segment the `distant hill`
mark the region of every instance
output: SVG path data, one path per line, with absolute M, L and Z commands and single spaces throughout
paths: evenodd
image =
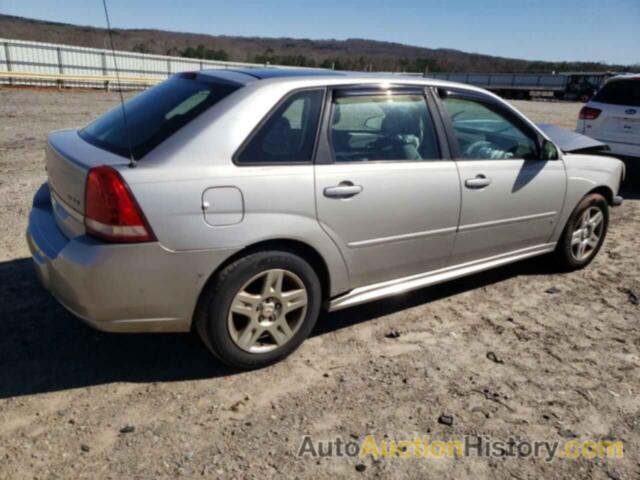
M 470 53 L 449 49 L 435 49 L 364 39 L 328 40 L 223 36 L 217 36 L 146 29 L 114 29 L 114 42 L 117 49 L 138 52 L 212 59 L 264 63 L 357 70 L 423 72 L 427 69 L 432 72 L 515 72 L 640 70 L 640 66 L 609 65 L 595 62 L 558 62 L 530 61 Z M 102 48 L 108 45 L 106 29 L 43 21 L 0 14 L 0 37 Z

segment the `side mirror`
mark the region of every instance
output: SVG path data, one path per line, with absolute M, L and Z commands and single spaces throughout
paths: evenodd
M 542 144 L 541 155 L 541 159 L 546 161 L 547 160 L 559 160 L 559 152 L 556 146 L 551 142 L 543 138 Z

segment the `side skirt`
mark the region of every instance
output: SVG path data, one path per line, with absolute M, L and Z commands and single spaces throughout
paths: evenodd
M 437 270 L 357 288 L 345 294 L 335 298 L 330 302 L 329 311 L 335 311 L 414 290 L 462 277 L 475 273 L 551 252 L 555 249 L 556 242 L 527 248 L 483 259 L 452 266 Z

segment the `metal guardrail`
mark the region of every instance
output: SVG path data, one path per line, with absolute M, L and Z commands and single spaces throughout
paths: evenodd
M 66 84 L 73 83 L 79 83 L 96 84 L 99 82 L 103 84 L 105 89 L 116 88 L 128 88 L 154 85 L 163 80 L 159 79 L 149 79 L 137 77 L 123 77 L 78 75 L 55 74 L 37 73 L 12 71 L 8 72 L 0 72 L 0 82 L 4 79 L 8 79 L 9 85 L 17 85 L 15 83 L 35 81 L 48 83 L 53 81 L 60 88 Z
M 157 83 L 178 72 L 199 70 L 211 68 L 216 69 L 258 67 L 284 68 L 282 66 L 240 62 L 229 62 L 123 51 L 117 51 L 49 43 L 17 40 L 0 38 L 0 84 L 25 85 L 40 85 L 64 87 L 87 87 L 110 88 L 116 86 L 123 88 L 138 88 Z M 121 82 L 117 83 L 117 73 L 119 73 Z M 305 68 L 303 67 L 284 67 L 288 68 Z

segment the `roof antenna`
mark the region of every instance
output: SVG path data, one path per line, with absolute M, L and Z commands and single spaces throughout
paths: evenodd
M 128 126 L 126 110 L 124 103 L 124 99 L 118 66 L 117 65 L 115 50 L 107 4 L 107 0 L 102 0 L 107 26 L 108 33 L 116 75 L 117 83 L 118 83 L 122 114 L 125 132 L 129 153 L 129 161 L 130 159 L 129 167 L 132 168 L 136 167 L 136 161 L 133 154 L 131 139 Z

